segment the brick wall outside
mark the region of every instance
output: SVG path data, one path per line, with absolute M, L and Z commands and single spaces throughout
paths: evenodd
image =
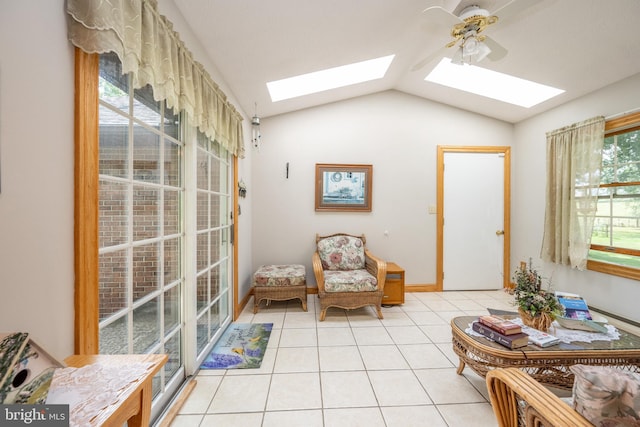
M 164 176 L 160 177 L 159 162 L 159 142 L 158 137 L 136 126 L 133 163 L 134 177 L 134 187 L 129 189 L 128 183 L 100 180 L 99 243 L 101 248 L 128 243 L 128 192 L 133 191 L 132 217 L 133 221 L 133 243 L 148 239 L 171 235 L 180 233 L 181 214 L 179 192 L 171 188 L 163 189 L 146 185 L 148 183 L 179 186 L 181 173 L 177 165 L 178 154 L 167 144 L 165 148 L 165 163 Z M 164 265 L 164 282 L 169 283 L 180 278 L 180 236 L 166 241 L 134 246 L 132 256 L 132 269 L 133 297 L 134 301 L 158 289 L 160 285 L 160 262 Z M 103 254 L 99 258 L 100 306 L 100 320 L 127 306 L 127 273 L 128 257 L 125 249 L 113 253 Z M 197 237 L 197 267 L 200 272 L 221 256 L 220 247 L 222 243 L 219 230 L 204 231 L 222 225 L 220 195 L 198 191 L 197 214 L 197 228 L 204 232 Z M 126 131 L 117 126 L 108 126 L 100 128 L 100 174 L 126 178 L 128 168 L 127 164 Z M 220 163 L 214 158 L 203 163 L 199 156 L 198 185 L 217 192 L 223 184 L 220 178 Z M 213 299 L 220 290 L 218 269 L 214 269 L 203 282 L 198 280 L 197 296 L 199 303 L 207 302 L 210 289 Z M 160 208 L 164 209 L 164 226 L 160 224 Z M 164 259 L 160 261 L 160 244 L 164 246 Z M 164 204 L 160 207 L 161 191 L 164 191 Z M 209 167 L 213 173 L 208 175 Z

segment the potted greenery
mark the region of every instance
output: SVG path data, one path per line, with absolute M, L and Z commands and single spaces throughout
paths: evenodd
M 522 262 L 520 266 L 516 271 L 513 278 L 515 285 L 514 293 L 515 299 L 515 303 L 518 307 L 518 311 L 524 324 L 539 330 L 546 332 L 555 318 L 562 315 L 563 309 L 548 285 L 546 290 L 542 288 L 542 277 L 533 267 L 530 259 L 528 264 Z

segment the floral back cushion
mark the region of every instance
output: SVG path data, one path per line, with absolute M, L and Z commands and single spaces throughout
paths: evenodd
M 570 367 L 575 376 L 573 391 L 574 409 L 593 424 L 600 427 L 631 426 L 640 427 L 640 375 L 638 374 L 604 366 L 575 365 Z
M 364 244 L 361 238 L 350 236 L 341 235 L 324 238 L 317 243 L 317 248 L 324 270 L 356 270 L 365 268 Z

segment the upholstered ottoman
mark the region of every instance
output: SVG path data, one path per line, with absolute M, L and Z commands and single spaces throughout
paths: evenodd
M 263 265 L 255 272 L 253 280 L 254 298 L 254 313 L 257 313 L 260 302 L 265 299 L 268 302 L 272 300 L 281 301 L 293 299 L 300 299 L 304 311 L 307 311 L 307 297 L 306 274 L 304 265 Z

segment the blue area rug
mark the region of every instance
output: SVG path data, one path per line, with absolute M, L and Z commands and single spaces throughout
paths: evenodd
M 273 323 L 232 323 L 225 332 L 201 365 L 201 369 L 235 369 L 256 368 L 260 367 L 265 353 L 273 325 Z

